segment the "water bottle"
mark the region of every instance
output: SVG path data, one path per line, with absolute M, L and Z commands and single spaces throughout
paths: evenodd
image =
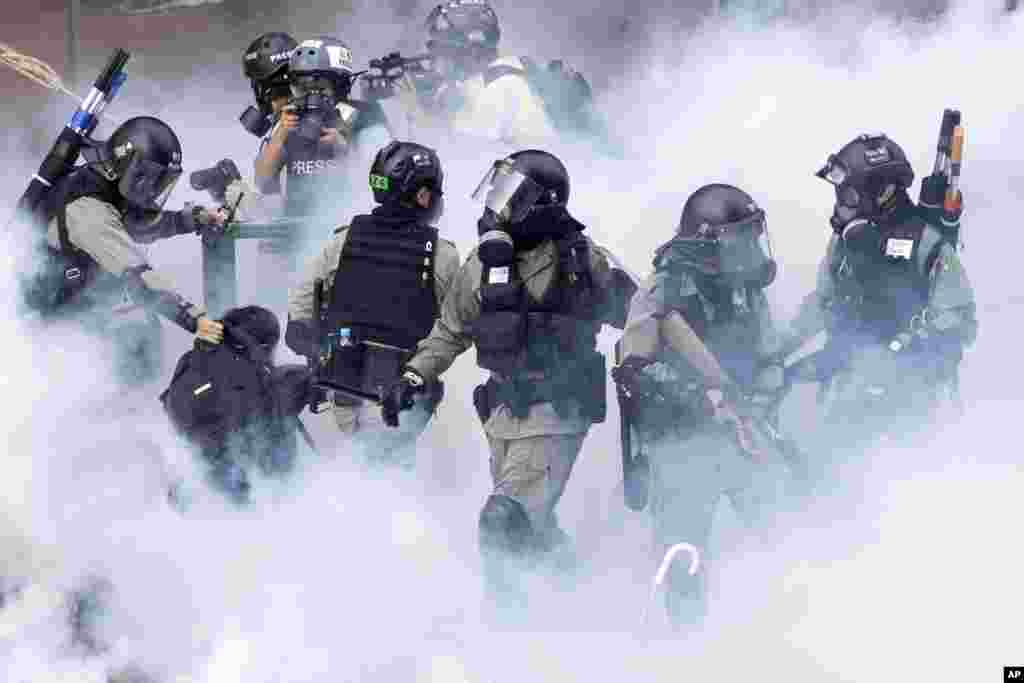
M 338 340 L 337 344 L 339 348 L 351 346 L 352 345 L 351 334 L 351 328 L 341 328 L 338 332 Z

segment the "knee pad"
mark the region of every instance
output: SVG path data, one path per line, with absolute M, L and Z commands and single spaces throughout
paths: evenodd
M 525 551 L 531 539 L 533 532 L 531 523 L 524 507 L 517 501 L 505 495 L 490 495 L 480 513 L 479 528 L 481 549 L 502 551 L 517 554 Z

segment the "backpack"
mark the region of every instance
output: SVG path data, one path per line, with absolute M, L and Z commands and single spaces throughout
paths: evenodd
M 592 111 L 593 96 L 591 87 L 583 75 L 561 60 L 553 60 L 542 65 L 527 57 L 520 57 L 523 68 L 505 64 L 496 64 L 489 67 L 484 74 L 485 84 L 489 84 L 503 76 L 513 74 L 522 76 L 527 82 L 534 93 L 543 103 L 546 111 L 556 129 L 561 131 L 572 130 L 579 132 L 590 132 L 595 123 Z
M 295 429 L 299 426 L 298 415 L 304 407 L 309 383 L 309 373 L 304 366 L 275 367 L 253 350 L 255 346 L 238 341 L 245 338 L 245 332 L 235 327 L 228 327 L 225 342 L 215 345 L 197 340 L 193 349 L 182 356 L 177 365 L 169 386 L 159 397 L 175 429 L 201 448 L 220 450 L 227 447 L 229 439 L 242 436 L 246 449 L 261 462 L 263 452 L 284 448 L 290 451 L 295 448 Z

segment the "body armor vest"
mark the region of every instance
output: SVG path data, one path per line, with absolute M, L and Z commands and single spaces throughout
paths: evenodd
M 73 303 L 87 308 L 89 304 L 82 295 L 87 286 L 100 287 L 105 280 L 108 285 L 113 278 L 101 278 L 98 266 L 89 255 L 74 246 L 69 240 L 66 212 L 67 206 L 80 198 L 89 197 L 117 206 L 121 200 L 115 186 L 88 167 L 80 167 L 58 181 L 46 200 L 40 220 L 41 228 L 39 256 L 42 263 L 30 274 L 22 277 L 21 283 L 24 303 L 31 310 L 44 314 L 53 314 L 59 309 L 66 309 Z M 49 221 L 56 219 L 60 247 L 55 249 L 48 244 L 46 237 Z
M 589 246 L 581 234 L 577 232 L 555 243 L 558 254 L 550 267 L 558 269 L 546 291 L 537 299 L 531 296 L 515 265 L 510 267 L 505 282 L 492 283 L 491 268 L 485 267 L 480 291 L 481 313 L 473 328 L 478 366 L 497 374 L 504 380 L 490 403 L 511 405 L 514 415 L 524 418 L 530 403 L 552 402 L 561 414 L 566 408 L 566 401 L 573 399 L 579 403 L 583 415 L 596 422 L 604 419 L 605 357 L 596 351 L 596 338 L 602 324 L 598 314 L 599 296 L 591 277 Z
M 833 274 L 840 308 L 837 322 L 840 332 L 866 336 L 885 342 L 906 329 L 911 318 L 921 313 L 928 303 L 930 288 L 930 271 L 942 243 L 941 239 L 929 241 L 923 240 L 928 225 L 911 206 L 893 216 L 891 221 L 883 225 L 868 223 L 842 240 L 839 261 L 833 264 Z M 921 253 L 926 248 L 930 253 Z
M 439 313 L 435 292 L 435 255 L 438 237 L 436 228 L 421 226 L 408 219 L 398 220 L 369 215 L 356 217 L 349 228 L 331 290 L 329 303 L 322 315 L 321 346 L 329 349 L 327 373 L 333 382 L 371 394 L 376 394 L 401 374 L 400 369 L 415 349 L 418 342 L 429 334 Z

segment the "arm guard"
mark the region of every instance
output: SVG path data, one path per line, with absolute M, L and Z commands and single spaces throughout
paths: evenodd
M 203 207 L 186 203 L 185 208 L 179 211 L 163 211 L 155 216 L 128 212 L 124 217 L 125 228 L 137 243 L 148 244 L 161 240 L 185 234 L 195 233 L 200 224 L 199 213 Z
M 149 310 L 168 319 L 193 334 L 197 331 L 198 321 L 202 314 L 196 314 L 198 308 L 178 294 L 151 289 L 146 283 L 142 276 L 146 271 L 153 270 L 149 264 L 126 270 L 123 276 L 127 287 L 133 299 Z

